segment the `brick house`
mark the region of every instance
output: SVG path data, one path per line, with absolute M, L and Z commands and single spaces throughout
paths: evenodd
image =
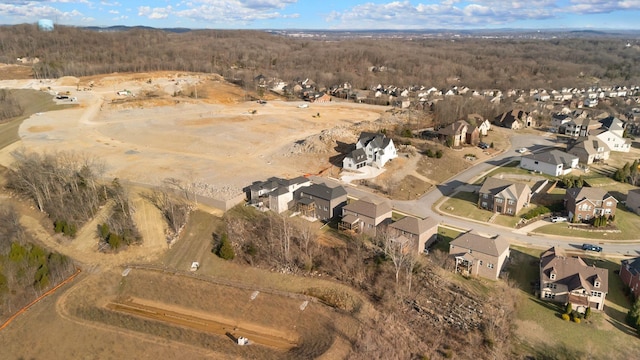
M 562 249 L 554 247 L 540 254 L 540 299 L 548 301 L 558 302 L 564 304 L 571 303 L 574 310 L 584 313 L 587 307 L 598 310 L 603 310 L 606 296 L 608 292 L 608 269 L 588 265 L 579 257 L 568 257 Z
M 497 213 L 515 216 L 518 211 L 529 204 L 531 196 L 531 190 L 528 185 L 509 181 L 493 177 L 489 177 L 484 182 L 479 192 L 478 208 L 485 209 Z
M 438 135 L 446 141 L 450 142 L 451 146 L 457 147 L 461 146 L 467 142 L 467 133 L 470 125 L 464 120 L 459 120 L 438 130 Z
M 489 238 L 470 233 L 465 233 L 450 242 L 450 255 L 454 257 L 456 265 L 455 272 L 460 273 L 466 276 L 480 276 L 488 279 L 497 280 L 503 268 L 509 255 L 509 244 L 503 237 Z
M 604 189 L 589 187 L 582 187 L 580 188 L 571 188 L 567 189 L 564 199 L 565 208 L 568 214 L 569 220 L 587 221 L 601 215 L 611 216 L 615 215 L 615 213 L 618 201 Z
M 640 258 L 635 258 L 631 259 L 625 259 L 621 261 L 620 276 L 624 285 L 628 287 L 633 294 L 636 299 L 640 298 Z

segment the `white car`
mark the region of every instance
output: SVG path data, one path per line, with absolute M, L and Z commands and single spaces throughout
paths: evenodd
M 554 216 L 550 218 L 552 223 L 562 222 L 566 222 L 567 220 L 567 218 L 559 216 Z
M 309 106 L 309 105 L 305 103 L 306 104 L 302 104 L 298 105 L 298 108 L 308 108 Z
M 526 148 L 519 148 L 521 149 L 517 149 L 516 152 L 521 153 L 521 154 L 526 152 L 529 150 Z

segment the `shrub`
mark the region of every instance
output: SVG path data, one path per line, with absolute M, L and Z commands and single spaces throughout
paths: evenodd
M 551 213 L 550 209 L 544 206 L 539 206 L 529 211 L 522 216 L 524 219 L 529 220 L 543 214 Z
M 584 315 L 585 320 L 589 318 L 591 315 L 591 309 L 592 308 L 588 307 L 587 308 Z
M 437 150 L 435 153 L 435 157 L 439 159 L 440 158 L 442 158 L 443 154 L 444 153 L 440 150 Z
M 565 314 L 571 314 L 572 312 L 572 305 L 569 301 L 569 303 L 567 303 L 565 310 Z
M 569 321 L 570 317 L 568 314 L 562 314 L 561 316 L 563 320 L 568 321 Z
M 235 258 L 235 254 L 232 246 L 228 239 L 228 237 L 226 233 L 222 233 L 221 240 L 218 249 L 216 253 L 220 258 L 227 260 L 232 260 Z
M 413 134 L 411 130 L 409 129 L 404 129 L 401 134 L 403 137 L 412 138 L 413 138 Z
M 574 317 L 573 320 L 574 322 L 579 324 L 581 321 L 582 320 L 578 317 Z

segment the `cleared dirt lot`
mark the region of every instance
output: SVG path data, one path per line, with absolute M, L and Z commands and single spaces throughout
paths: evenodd
M 144 184 L 159 184 L 164 178 L 171 177 L 201 184 L 201 194 L 221 198 L 228 198 L 241 192 L 242 188 L 254 181 L 271 176 L 291 177 L 317 172 L 330 166 L 328 158 L 336 153 L 334 149 L 316 149 L 311 153 L 299 151 L 295 143 L 323 130 L 345 125 L 344 139 L 355 140 L 356 134 L 346 130 L 347 126 L 364 121 L 376 120 L 388 108 L 347 103 L 311 104 L 309 108 L 298 108 L 300 102 L 270 101 L 263 105 L 247 100 L 242 91 L 216 77 L 192 74 L 180 76 L 160 74 L 115 75 L 90 79 L 63 78 L 55 82 L 38 83 L 32 80 L 0 82 L 1 87 L 40 87 L 47 86 L 56 91 L 67 92 L 78 99 L 79 107 L 30 117 L 20 127 L 21 146 L 37 151 L 71 150 L 85 153 L 104 160 L 107 164 L 106 177 L 117 177 Z M 173 96 L 179 88 L 188 93 L 192 87 L 197 87 L 203 98 Z M 136 96 L 117 96 L 116 90 L 126 89 Z M 0 163 L 7 166 L 11 159 L 0 155 Z M 85 89 L 87 84 L 93 84 L 91 91 L 77 91 Z

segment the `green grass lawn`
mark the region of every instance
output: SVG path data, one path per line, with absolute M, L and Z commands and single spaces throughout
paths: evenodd
M 438 229 L 438 241 L 434 244 L 432 249 L 440 250 L 447 253 L 449 252 L 449 243 L 463 233 L 462 231 L 457 231 L 452 229 L 439 226 Z
M 587 239 L 602 240 L 625 240 L 640 239 L 640 217 L 634 213 L 626 209 L 623 205 L 619 205 L 616 211 L 615 224 L 621 232 L 593 232 L 571 229 L 568 228 L 567 223 L 559 223 L 542 226 L 534 231 L 537 233 Z
M 609 291 L 604 313 L 594 311 L 590 319 L 579 324 L 563 320 L 559 317 L 564 311 L 564 305 L 542 301 L 535 296 L 533 284 L 539 280 L 539 259 L 540 251 L 527 249 L 513 246 L 511 252 L 511 261 L 507 269 L 510 279 L 514 281 L 520 290 L 520 300 L 516 315 L 518 328 L 516 335 L 516 347 L 523 352 L 542 356 L 551 359 L 579 359 L 588 356 L 598 359 L 609 359 L 628 358 L 628 354 L 638 354 L 640 350 L 640 342 L 631 329 L 625 326 L 623 321 L 630 304 L 624 295 L 621 280 L 613 271 L 619 269 L 619 264 L 613 261 L 598 259 L 585 259 L 585 262 L 609 269 Z
M 493 213 L 486 210 L 482 210 L 477 207 L 478 195 L 471 192 L 461 192 L 456 193 L 441 204 L 440 209 L 442 211 L 449 214 L 483 222 L 487 222 L 491 217 Z

